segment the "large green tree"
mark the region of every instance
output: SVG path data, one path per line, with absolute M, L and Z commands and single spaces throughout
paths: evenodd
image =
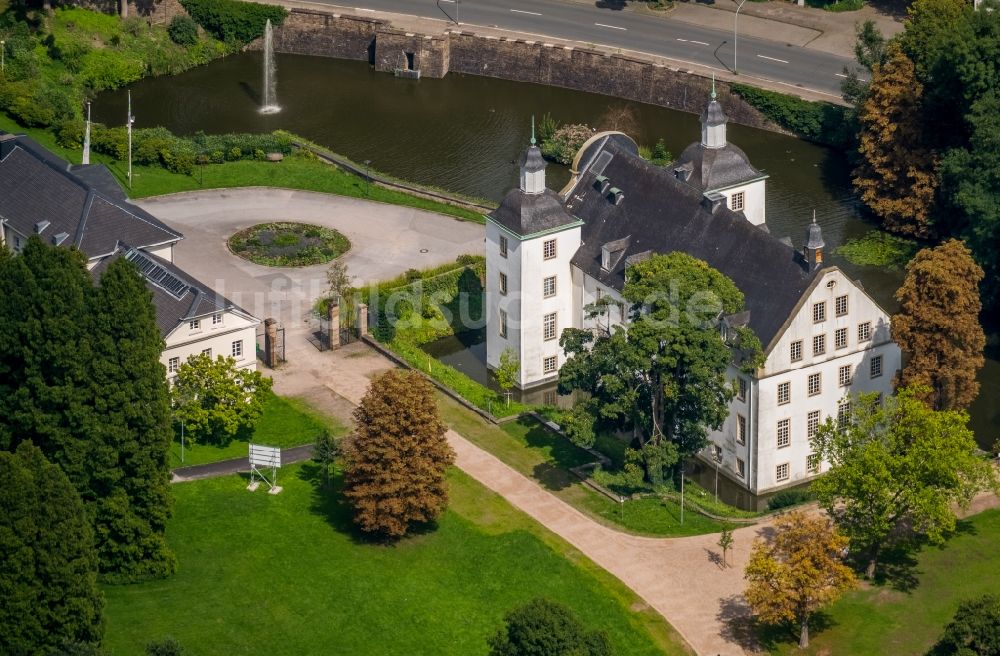
M 445 427 L 440 419 L 433 388 L 423 376 L 413 371 L 390 370 L 372 380 L 370 388 L 355 411 L 356 433 L 342 441 L 344 464 L 344 494 L 354 511 L 354 522 L 362 531 L 388 538 L 401 538 L 416 525 L 429 523 L 442 514 L 448 503 L 446 472 L 455 456 L 445 437 Z
M 59 467 L 48 462 L 40 450 L 29 442 L 22 442 L 14 453 L 0 451 L 0 476 L 5 490 L 0 497 L 0 599 L 0 654 L 61 655 L 74 646 L 97 647 L 103 633 L 102 615 L 103 597 L 96 583 L 98 562 L 89 522 L 78 493 Z
M 744 296 L 730 279 L 707 264 L 681 252 L 657 255 L 629 267 L 623 296 L 631 305 L 631 321 L 627 327 L 617 326 L 611 333 L 595 337 L 593 331 L 566 329 L 559 341 L 569 356 L 559 375 L 560 391 L 584 390 L 590 399 L 577 406 L 569 423 L 571 437 L 582 444 L 593 440 L 594 425 L 632 430 L 640 442 L 643 460 L 650 482 L 659 483 L 665 469 L 674 465 L 678 458 L 704 448 L 709 430 L 719 428 L 727 415 L 734 390 L 725 373 L 734 359 L 750 370 L 760 362 L 760 341 L 747 329 L 734 330 L 733 344 L 722 340 L 716 319 L 720 313 L 733 314 L 743 309 Z
M 900 310 L 892 319 L 892 335 L 903 351 L 906 361 L 901 376 L 902 385 L 926 390 L 925 402 L 935 410 L 967 409 L 979 393 L 979 384 L 976 377 L 984 362 L 985 335 L 979 321 L 981 306 L 978 286 L 984 274 L 961 241 L 951 240 L 937 247 L 921 250 L 907 266 L 906 278 L 894 297 L 900 303 Z
M 264 405 L 272 386 L 272 381 L 256 370 L 238 367 L 234 358 L 219 356 L 214 359 L 205 353 L 190 358 L 179 367 L 172 390 L 172 396 L 177 418 L 185 423 L 185 431 L 195 440 L 205 442 L 226 443 L 241 433 L 251 430 L 262 414 Z
M 504 618 L 505 626 L 489 639 L 490 656 L 610 656 L 612 652 L 610 644 L 605 633 L 588 629 L 570 609 L 559 603 L 542 598 L 537 598 L 509 612 Z
M 849 418 L 838 424 L 830 420 L 818 430 L 812 442 L 813 451 L 831 464 L 829 472 L 812 483 L 812 490 L 843 533 L 849 537 L 853 554 L 866 560 L 866 575 L 874 578 L 880 555 L 889 547 L 911 548 L 920 538 L 937 544 L 955 527 L 954 505 L 965 507 L 977 492 L 997 484 L 990 463 L 978 457 L 974 436 L 967 426 L 968 417 L 963 411 L 936 411 L 927 407 L 921 399 L 926 391 L 901 388 L 896 395 L 882 401 L 877 394 L 862 395 L 854 399 Z
M 947 626 L 941 639 L 932 653 L 941 656 L 1000 656 L 1000 594 L 987 594 L 980 597 L 964 601 L 959 606 L 952 620 Z
M 890 44 L 884 63 L 875 65 L 871 83 L 858 115 L 861 162 L 854 172 L 854 185 L 866 205 L 891 232 L 920 237 L 932 237 L 931 212 L 938 181 L 935 170 L 936 160 L 932 151 L 924 145 L 922 114 L 922 100 L 923 86 L 915 79 L 913 63 L 897 44 Z

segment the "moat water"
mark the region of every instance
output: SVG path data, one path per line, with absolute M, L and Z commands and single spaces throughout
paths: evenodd
M 276 55 L 281 113 L 261 114 L 261 53 L 244 53 L 171 77 L 147 79 L 131 87 L 135 127 L 164 126 L 179 134 L 289 130 L 357 161 L 371 160 L 371 168 L 404 179 L 498 202 L 517 182 L 516 161 L 530 137 L 530 117 L 548 113 L 561 123 L 584 123 L 597 128 L 610 108 L 628 104 L 636 111 L 636 142 L 649 146 L 662 138 L 675 156 L 701 135 L 697 115 L 571 90 L 454 73 L 442 79 L 405 80 L 372 71 L 366 63 L 295 55 Z M 756 167 L 771 174 L 767 184 L 767 222 L 773 236 L 789 236 L 799 245 L 815 209 L 832 261 L 854 276 L 890 313 L 897 308 L 892 296 L 902 280 L 903 271 L 853 265 L 834 255 L 836 247 L 875 228 L 863 220 L 849 181 L 849 168 L 841 153 L 791 137 L 731 124 L 728 139 L 743 149 Z M 989 359 L 980 376 L 983 391 L 971 410 L 972 425 L 982 446 L 990 447 L 1000 434 L 1000 362 Z M 433 354 L 482 381 L 486 376 L 481 334 L 448 339 L 428 347 Z M 116 125 L 127 110 L 125 90 L 100 95 L 93 104 L 94 120 Z M 570 177 L 567 168 L 550 164 L 547 173 L 549 186 L 558 190 Z

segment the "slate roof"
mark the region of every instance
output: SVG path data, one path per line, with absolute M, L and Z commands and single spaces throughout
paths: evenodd
M 721 148 L 708 148 L 699 142 L 694 142 L 686 148 L 672 168 L 681 171 L 681 180 L 703 192 L 725 188 L 768 176 L 753 167 L 745 153 L 738 147 L 730 143 Z
M 120 239 L 141 248 L 168 244 L 180 240 L 182 236 L 145 211 L 131 204 L 106 168 L 101 165 L 72 167 L 27 137 L 10 135 L 0 133 L 0 217 L 16 231 L 26 236 L 38 234 L 48 243 L 67 246 L 76 246 L 92 260 L 114 252 Z M 37 232 L 44 221 L 49 224 Z
M 566 197 L 566 209 L 584 221 L 581 246 L 572 259 L 573 264 L 603 284 L 620 291 L 624 288 L 624 272 L 628 264 L 648 257 L 650 251 L 663 254 L 678 250 L 703 260 L 729 277 L 744 294 L 751 327 L 767 348 L 822 268 L 812 273 L 806 271 L 801 255 L 793 248 L 755 226 L 726 207 L 726 203 L 717 203 L 714 212 L 699 190 L 678 180 L 670 170 L 651 165 L 612 141 L 608 141 L 591 159 Z M 625 191 L 625 200 L 618 206 L 596 188 L 594 165 L 603 160 L 602 174 L 615 186 Z M 602 246 L 628 238 L 626 250 L 609 272 L 601 268 Z
M 513 189 L 505 196 L 499 207 L 488 215 L 490 219 L 517 235 L 525 236 L 579 223 L 579 220 L 567 213 L 563 206 L 561 198 L 549 188 L 538 194 L 528 194 L 519 189 Z
M 153 295 L 157 325 L 164 338 L 178 326 L 191 320 L 227 310 L 234 311 L 250 317 L 250 314 L 224 297 L 216 293 L 208 286 L 195 279 L 175 265 L 163 259 L 120 243 L 112 255 L 101 260 L 90 272 L 97 281 L 111 263 L 123 257 L 132 261 L 140 271 Z

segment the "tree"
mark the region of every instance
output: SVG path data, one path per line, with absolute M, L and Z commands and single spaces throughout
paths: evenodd
M 334 463 L 339 450 L 339 446 L 336 439 L 327 430 L 323 430 L 318 436 L 314 445 L 313 456 L 313 460 L 320 466 L 323 480 L 323 487 L 328 489 L 330 482 L 330 470 Z
M 191 46 L 198 42 L 197 24 L 188 15 L 180 14 L 173 17 L 170 22 L 167 30 L 170 38 L 173 42 L 183 46 Z
M 14 453 L 0 451 L 0 477 L 6 489 L 0 497 L 0 592 L 4 600 L 0 607 L 0 653 L 58 655 L 69 645 L 99 646 L 103 633 L 102 611 L 103 597 L 96 583 L 98 564 L 89 519 L 77 491 L 59 467 L 47 461 L 41 451 L 30 442 L 22 442 Z
M 537 598 L 510 612 L 504 618 L 505 626 L 489 639 L 490 656 L 609 656 L 613 652 L 605 632 L 588 631 L 571 610 L 559 603 L 541 598 Z
M 898 45 L 890 45 L 885 63 L 876 65 L 866 99 L 859 112 L 861 165 L 854 171 L 854 185 L 867 206 L 891 232 L 925 238 L 933 235 L 930 217 L 937 187 L 936 160 L 932 152 L 923 145 L 922 99 L 923 87 L 915 78 L 913 64 Z
M 272 381 L 257 371 L 238 368 L 234 358 L 219 356 L 213 360 L 209 355 L 201 354 L 189 359 L 179 367 L 172 391 L 178 416 L 183 419 L 187 431 L 195 440 L 225 442 L 242 432 L 251 430 L 261 416 L 265 402 L 271 390 Z
M 855 58 L 860 67 L 867 72 L 869 79 L 874 68 L 883 64 L 885 60 L 887 41 L 872 20 L 867 20 L 856 26 L 856 40 L 854 48 Z M 852 70 L 845 67 L 844 72 L 845 77 L 841 87 L 843 99 L 853 106 L 861 106 L 867 98 L 870 83 L 862 80 L 856 69 Z
M 637 113 L 633 104 L 629 104 L 609 105 L 605 112 L 598 122 L 598 131 L 616 131 L 631 135 L 637 135 L 639 128 L 639 123 Z
M 448 500 L 446 470 L 453 463 L 454 455 L 444 436 L 445 427 L 440 420 L 432 385 L 417 372 L 391 370 L 375 378 L 354 414 L 357 428 L 354 435 L 344 439 L 342 445 L 345 479 L 344 495 L 354 509 L 354 521 L 362 531 L 390 538 L 402 537 L 416 524 L 434 521 L 446 508 Z
M 723 567 L 728 567 L 727 553 L 732 549 L 734 542 L 732 528 L 728 526 L 724 526 L 717 544 L 722 549 L 723 555 Z
M 339 260 L 335 260 L 328 269 L 326 274 L 328 286 L 328 296 L 333 299 L 340 299 L 348 297 L 353 289 L 352 284 L 354 277 L 348 273 L 347 267 L 345 263 Z
M 805 649 L 809 644 L 809 623 L 812 616 L 820 609 L 836 600 L 856 583 L 853 571 L 841 561 L 849 540 L 837 532 L 827 519 L 809 516 L 800 511 L 794 511 L 777 519 L 774 524 L 775 534 L 768 542 L 756 539 L 744 575 L 748 583 L 744 595 L 752 611 L 760 621 L 769 624 L 795 623 L 799 630 L 799 647 Z
M 611 428 L 631 429 L 638 440 L 650 483 L 661 483 L 664 470 L 673 467 L 678 458 L 704 448 L 709 429 L 718 429 L 728 414 L 728 404 L 735 393 L 725 374 L 734 360 L 733 347 L 740 351 L 747 346 L 750 352 L 741 355 L 750 367 L 760 359 L 752 344 L 728 343 L 721 338 L 716 319 L 720 313 L 731 314 L 743 309 L 743 295 L 731 280 L 704 262 L 677 251 L 668 255 L 657 255 L 630 267 L 623 295 L 631 305 L 631 322 L 627 327 L 615 326 L 612 334 L 596 336 L 590 330 L 566 329 L 559 342 L 569 356 L 559 373 L 559 392 L 586 391 L 589 399 L 576 407 L 574 435 L 594 435 L 596 431 L 586 428 L 587 420 Z
M 951 240 L 937 247 L 921 250 L 907 266 L 906 278 L 894 297 L 900 304 L 900 312 L 892 317 L 892 336 L 901 348 L 907 359 L 900 381 L 902 385 L 927 390 L 927 396 L 922 400 L 935 410 L 967 409 L 978 395 L 979 385 L 976 377 L 984 362 L 985 335 L 978 319 L 982 308 L 979 295 L 979 284 L 983 277 L 983 271 L 973 260 L 970 252 L 961 241 Z
M 178 641 L 172 637 L 168 636 L 161 640 L 148 643 L 145 648 L 145 656 L 183 656 L 186 652 Z
M 510 403 L 510 390 L 517 384 L 520 370 L 520 363 L 516 356 L 515 350 L 507 346 L 501 354 L 499 364 L 494 373 L 498 384 L 502 391 L 506 395 L 508 406 Z
M 879 556 L 888 547 L 910 548 L 918 538 L 938 544 L 955 525 L 954 505 L 965 507 L 978 491 L 997 484 L 990 464 L 976 455 L 976 444 L 964 411 L 934 411 L 921 402 L 926 390 L 901 388 L 896 395 L 881 402 L 877 394 L 862 395 L 854 399 L 850 417 L 839 425 L 830 420 L 818 430 L 812 442 L 813 452 L 831 464 L 829 473 L 813 482 L 811 487 L 820 502 L 850 541 L 852 553 L 867 560 L 866 576 L 875 577 Z
M 169 391 L 160 357 L 164 344 L 157 324 L 152 295 L 133 264 L 121 258 L 108 265 L 91 297 L 90 321 L 91 357 L 88 376 L 95 413 L 99 417 L 88 436 L 92 450 L 100 455 L 91 458 L 91 467 L 100 462 L 102 469 L 94 471 L 88 488 L 96 503 L 95 538 L 104 578 L 132 581 L 169 575 L 175 571 L 175 559 L 163 536 L 171 511 L 169 448 L 172 437 Z
M 1000 596 L 993 594 L 986 594 L 981 597 L 963 601 L 959 606 L 952 620 L 947 626 L 933 653 L 942 656 L 1000 656 Z

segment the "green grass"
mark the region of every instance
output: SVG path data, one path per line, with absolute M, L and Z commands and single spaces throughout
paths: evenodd
M 925 547 L 916 557 L 911 569 L 902 573 L 896 585 L 868 586 L 851 593 L 830 608 L 811 632 L 811 647 L 804 652 L 799 651 L 790 632 L 771 631 L 763 635 L 766 647 L 774 654 L 864 654 L 923 655 L 933 646 L 962 600 L 998 590 L 1000 586 L 1000 558 L 995 547 L 1000 541 L 1000 510 L 989 510 L 960 522 L 957 534 L 940 547 Z
M 248 442 L 286 448 L 312 443 L 324 428 L 336 436 L 344 435 L 348 429 L 333 419 L 318 413 L 300 399 L 272 395 L 265 404 L 263 415 L 249 438 L 234 440 L 225 445 L 193 444 L 185 439 L 184 462 L 180 459 L 181 448 L 179 433 L 171 446 L 170 461 L 172 467 L 197 465 L 248 456 Z
M 106 156 L 94 153 L 91 162 L 105 164 L 125 188 L 130 198 L 137 199 L 173 193 L 209 189 L 261 186 L 306 190 L 365 199 L 441 213 L 468 221 L 483 223 L 485 218 L 481 214 L 459 207 L 426 199 L 374 185 L 367 185 L 363 179 L 309 156 L 295 155 L 277 163 L 245 160 L 196 166 L 192 175 L 173 173 L 156 166 L 133 166 L 133 189 L 127 190 L 127 164 L 115 161 Z M 73 163 L 80 163 L 81 151 L 62 148 L 56 144 L 54 135 L 47 130 L 22 127 L 7 115 L 0 113 L 0 130 L 15 133 L 25 133 L 50 150 Z
M 481 448 L 491 453 L 520 473 L 537 481 L 541 486 L 594 519 L 611 527 L 642 535 L 676 537 L 721 532 L 722 524 L 689 510 L 685 512 L 684 523 L 680 523 L 680 506 L 672 501 L 653 498 L 629 500 L 622 505 L 584 485 L 569 469 L 596 460 L 593 456 L 530 419 L 517 420 L 499 427 L 492 425 L 445 396 L 439 394 L 439 406 L 443 420 L 457 432 Z
M 347 512 L 334 493 L 323 493 L 315 486 L 316 466 L 310 463 L 281 470 L 282 494 L 249 493 L 242 478 L 234 476 L 175 485 L 176 511 L 166 535 L 179 560 L 179 572 L 168 580 L 104 589 L 107 597 L 105 646 L 111 656 L 139 655 L 147 642 L 171 634 L 193 655 L 266 653 L 275 656 L 312 654 L 393 655 L 427 654 L 464 656 L 488 653 L 486 639 L 500 627 L 504 612 L 539 595 L 569 605 L 588 627 L 607 631 L 618 655 L 692 654 L 669 625 L 624 586 L 557 537 L 458 470 L 450 472 L 451 504 L 434 529 L 389 546 L 368 543 L 351 531 Z

